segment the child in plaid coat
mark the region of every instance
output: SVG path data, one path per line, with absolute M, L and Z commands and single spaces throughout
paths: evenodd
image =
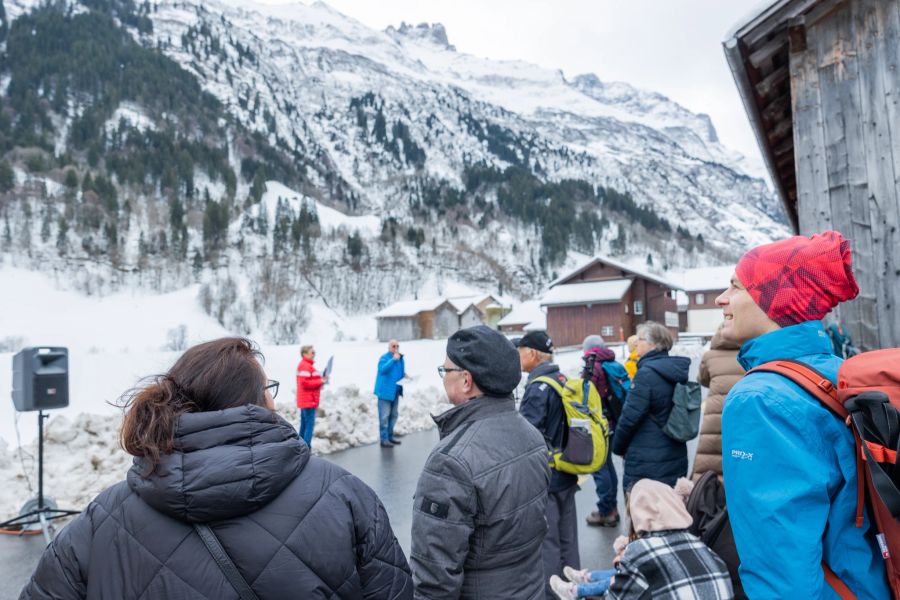
M 723 561 L 696 537 L 686 530 L 693 523 L 682 499 L 671 486 L 649 479 L 641 479 L 631 489 L 628 507 L 631 518 L 631 535 L 627 538 L 619 537 L 615 544 L 618 554 L 615 560 L 615 569 L 606 571 L 581 571 L 566 567 L 564 573 L 570 581 L 565 581 L 554 575 L 550 581 L 551 587 L 561 600 L 571 600 L 588 596 L 601 596 L 605 600 L 641 599 L 646 598 L 665 599 L 695 598 L 705 600 L 731 600 L 734 596 L 728 571 Z

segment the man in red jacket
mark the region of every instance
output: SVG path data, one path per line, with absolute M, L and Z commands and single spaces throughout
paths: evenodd
M 312 345 L 301 346 L 301 360 L 297 368 L 296 378 L 297 388 L 297 406 L 300 412 L 299 427 L 299 435 L 310 448 L 314 428 L 317 408 L 319 404 L 321 389 L 328 379 L 320 374 L 315 368 L 314 364 L 315 350 Z

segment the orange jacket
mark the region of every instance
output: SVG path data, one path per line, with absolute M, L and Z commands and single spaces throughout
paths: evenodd
M 297 392 L 297 408 L 317 408 L 320 400 L 320 393 L 321 389 L 324 384 L 321 374 L 315 370 L 313 361 L 304 357 L 298 365 L 296 374 Z

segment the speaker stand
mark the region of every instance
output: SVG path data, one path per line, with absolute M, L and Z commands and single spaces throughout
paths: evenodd
M 54 499 L 44 496 L 43 487 L 43 421 L 50 415 L 45 415 L 43 411 L 39 409 L 38 420 L 38 496 L 25 503 L 20 512 L 19 516 L 4 522 L 0 522 L 0 528 L 4 529 L 13 528 L 19 528 L 24 532 L 27 526 L 38 524 L 48 545 L 52 541 L 53 525 L 49 522 L 58 518 L 79 514 L 81 511 L 57 508 Z

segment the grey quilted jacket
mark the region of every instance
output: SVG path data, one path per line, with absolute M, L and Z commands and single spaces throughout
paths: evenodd
M 414 501 L 411 561 L 417 599 L 507 599 L 526 600 L 544 598 L 545 590 L 541 545 L 547 531 L 545 513 L 550 475 L 546 445 L 542 435 L 517 412 L 512 397 L 501 398 L 482 396 L 451 409 L 435 418 L 441 438 L 429 456 L 419 480 Z
M 176 451 L 166 456 L 152 476 L 143 479 L 144 464 L 137 458 L 126 480 L 102 492 L 46 549 L 32 578 L 22 592 L 22 599 L 233 599 L 238 597 L 193 529 L 192 522 L 208 522 L 241 573 L 261 600 L 282 598 L 411 599 L 412 582 L 407 561 L 394 536 L 385 510 L 374 492 L 354 476 L 328 462 L 313 457 L 289 424 L 266 408 L 250 405 L 226 410 L 181 415 L 176 426 Z

